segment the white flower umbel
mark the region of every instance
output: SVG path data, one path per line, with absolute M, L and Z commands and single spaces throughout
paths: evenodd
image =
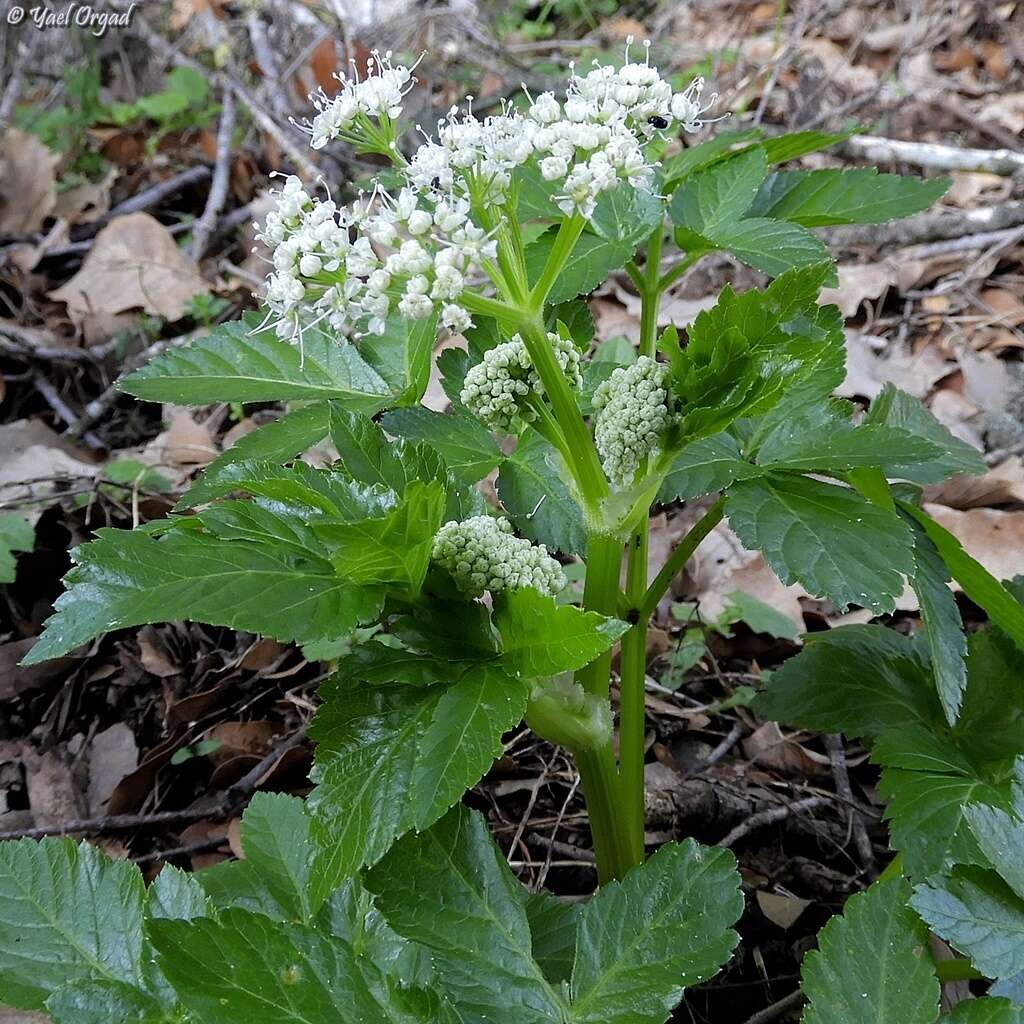
M 322 88 L 309 96 L 318 113 L 305 129 L 311 136 L 312 149 L 321 149 L 331 141 L 342 140 L 365 152 L 381 152 L 387 155 L 394 151 L 396 139 L 394 123 L 401 114 L 404 97 L 415 84 L 413 73 L 416 66 L 392 66 L 390 50 L 383 55 L 374 50 L 367 63 L 366 77 L 360 80 L 353 61 L 353 77 L 337 75 L 341 88 L 334 96 L 328 97 Z
M 531 587 L 548 596 L 555 596 L 566 586 L 567 580 L 560 564 L 548 554 L 546 547 L 515 536 L 511 523 L 503 517 L 477 516 L 459 522 L 453 521 L 443 525 L 435 536 L 433 547 L 433 560 L 449 572 L 461 590 L 473 596 L 480 596 L 487 591 L 494 593 Z
M 494 430 L 512 431 L 519 420 L 531 422 L 537 418 L 537 413 L 531 406 L 530 402 L 544 394 L 540 378 L 532 364 L 524 342 L 517 333 L 511 340 L 498 345 L 484 353 L 483 359 L 467 372 L 459 401 Z M 583 387 L 579 352 L 571 340 L 564 339 L 554 332 L 547 335 L 558 363 L 575 391 Z
M 677 126 L 696 132 L 715 97 L 702 102 L 703 80 L 698 79 L 677 94 L 651 65 L 647 43 L 643 63 L 632 61 L 628 42 L 622 68 L 597 63 L 583 76 L 572 67 L 563 100 L 548 91 L 531 100 L 525 113 L 506 105 L 500 113 L 481 119 L 454 107 L 408 161 L 397 151 L 396 126 L 404 98 L 415 83 L 414 66 L 393 65 L 390 53 L 371 55 L 365 77 L 340 78 L 341 90 L 332 98 L 321 92 L 312 98 L 318 112 L 308 128 L 314 149 L 340 138 L 362 150 L 389 155 L 404 182 L 395 195 L 376 187 L 347 208 L 311 196 L 296 178 L 288 178 L 259 236 L 274 252 L 267 286 L 268 318 L 281 336 L 299 340 L 304 327 L 324 322 L 339 335 L 381 334 L 390 316 L 419 321 L 433 316 L 449 330 L 462 332 L 472 327 L 471 309 L 482 310 L 485 297 L 468 294 L 472 285 L 493 281 L 499 290 L 509 254 L 498 259 L 498 239 L 513 244 L 503 224 L 515 214 L 505 207 L 516 173 L 530 165 L 551 185 L 555 203 L 565 216 L 591 217 L 601 195 L 626 182 L 638 189 L 651 190 L 656 166 L 647 151 L 651 140 Z M 507 397 L 523 416 L 522 396 L 495 394 L 491 414 L 498 423 L 510 416 Z
M 673 421 L 666 384 L 669 368 L 647 356 L 641 356 L 631 366 L 618 368 L 595 390 L 593 404 L 597 412 L 594 428 L 595 443 L 605 471 L 612 482 L 619 486 L 630 484 L 642 462 L 658 449 L 665 433 Z

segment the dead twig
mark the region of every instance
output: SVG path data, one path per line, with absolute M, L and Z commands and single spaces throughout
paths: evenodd
M 98 450 L 106 447 L 103 441 L 96 435 L 87 430 L 82 424 L 79 416 L 75 414 L 63 399 L 55 387 L 45 375 L 37 371 L 33 375 L 33 385 L 57 416 L 68 425 L 68 433 L 74 432 L 74 436 L 78 437 L 92 449 Z
M 764 826 L 783 820 L 792 815 L 812 810 L 827 802 L 825 798 L 816 796 L 806 798 L 781 806 L 767 809 L 753 815 L 732 830 L 721 840 L 716 845 L 723 848 L 728 848 L 753 831 Z
M 839 734 L 827 734 L 824 738 L 824 743 L 829 756 L 833 779 L 838 795 L 851 805 L 848 811 L 855 844 L 863 868 L 869 872 L 873 871 L 875 863 L 874 852 L 863 818 L 856 807 L 848 770 L 845 749 L 843 745 L 842 738 Z
M 839 145 L 837 151 L 848 157 L 873 163 L 892 164 L 903 163 L 939 171 L 979 171 L 1014 177 L 1024 176 L 1024 152 L 1003 148 L 991 150 L 955 147 L 932 143 L 910 142 L 865 135 L 855 135 Z
M 221 114 L 218 130 L 215 167 L 209 193 L 201 217 L 195 222 L 191 242 L 188 248 L 189 255 L 198 262 L 204 255 L 218 218 L 226 200 L 230 174 L 231 145 L 235 122 L 235 109 L 233 91 L 229 85 L 224 87 Z
M 768 1024 L 772 1021 L 776 1020 L 789 1010 L 800 1005 L 804 998 L 803 994 L 800 990 L 796 990 L 748 1018 L 745 1024 Z

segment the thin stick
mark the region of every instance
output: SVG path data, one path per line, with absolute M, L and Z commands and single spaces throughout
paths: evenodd
M 1024 176 L 1024 153 L 1004 148 L 991 150 L 955 147 L 930 143 L 910 142 L 865 135 L 855 135 L 836 148 L 846 156 L 871 162 L 889 164 L 904 163 L 940 171 L 979 171 L 1008 176 Z
M 235 123 L 235 108 L 233 90 L 229 85 L 224 85 L 221 115 L 218 130 L 216 159 L 212 182 L 202 214 L 194 226 L 192 239 L 188 250 L 191 257 L 198 262 L 203 257 L 218 217 L 226 200 L 230 174 L 231 141 Z
M 856 805 L 849 777 L 845 750 L 840 734 L 826 734 L 823 740 L 829 756 L 834 783 L 839 796 L 851 805 L 848 810 L 855 843 L 862 866 L 867 871 L 873 871 L 875 864 L 874 851 L 862 816 L 856 809 Z
M 744 822 L 734 828 L 720 841 L 715 845 L 725 848 L 730 847 L 750 833 L 761 827 L 780 821 L 794 814 L 814 809 L 827 802 L 824 797 L 808 797 L 783 806 L 768 809 L 753 815 Z
M 98 450 L 106 447 L 104 443 L 99 437 L 85 429 L 79 416 L 75 414 L 62 398 L 53 384 L 41 373 L 37 371 L 33 376 L 33 385 L 57 416 L 68 425 L 68 434 L 74 429 L 74 436 L 80 437 L 90 448 Z
M 747 1020 L 745 1024 L 767 1024 L 778 1019 L 787 1011 L 799 1005 L 805 999 L 801 990 L 797 990 L 756 1013 Z

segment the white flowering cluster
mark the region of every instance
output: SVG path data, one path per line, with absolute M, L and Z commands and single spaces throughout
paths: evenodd
M 325 320 L 339 335 L 382 334 L 387 318 L 396 311 L 403 319 L 420 320 L 436 315 L 443 326 L 460 333 L 473 325 L 462 297 L 471 281 L 493 271 L 502 214 L 489 212 L 505 198 L 515 169 L 533 161 L 544 179 L 557 184 L 556 202 L 565 214 L 592 215 L 598 196 L 626 180 L 638 188 L 650 189 L 654 167 L 645 153 L 646 142 L 678 121 L 687 131 L 701 127 L 703 80 L 676 94 L 649 63 L 631 63 L 627 46 L 627 63 L 620 69 L 598 65 L 584 77 L 571 72 L 564 103 L 548 92 L 531 101 L 526 114 L 509 109 L 483 120 L 453 110 L 407 163 L 396 149 L 394 120 L 400 116 L 404 97 L 414 83 L 413 67 L 392 66 L 389 54 L 372 56 L 365 79 L 343 79 L 337 96 L 312 96 L 318 112 L 308 128 L 314 149 L 340 138 L 370 151 L 390 153 L 405 181 L 393 196 L 379 187 L 347 208 L 310 196 L 295 177 L 288 178 L 259 236 L 273 251 L 273 268 L 267 287 L 268 317 L 281 336 L 301 340 L 302 329 Z
M 450 572 L 460 589 L 474 596 L 480 596 L 486 591 L 497 592 L 531 587 L 548 596 L 555 596 L 567 585 L 566 577 L 559 563 L 548 554 L 546 547 L 515 536 L 512 526 L 507 519 L 487 516 L 475 516 L 460 522 L 452 521 L 441 527 L 434 539 L 433 560 Z
M 460 117 L 455 107 L 438 127 L 438 141 L 428 141 L 415 153 L 407 172 L 415 187 L 461 191 L 491 202 L 503 200 L 514 170 L 534 158 L 544 180 L 558 182 L 563 191 L 555 198 L 562 213 L 591 216 L 599 195 L 626 181 L 638 188 L 650 190 L 655 166 L 648 162 L 643 146 L 657 133 L 669 130 L 676 121 L 688 132 L 702 127 L 701 117 L 717 97 L 702 106 L 703 79 L 695 79 L 685 91 L 674 94 L 671 87 L 648 62 L 630 63 L 628 45 L 623 68 L 598 65 L 584 77 L 572 72 L 563 104 L 549 91 L 532 100 L 526 116 L 509 110 L 480 122 L 469 113 Z
M 621 487 L 631 483 L 641 462 L 659 448 L 663 436 L 674 420 L 666 385 L 669 368 L 646 356 L 641 356 L 631 366 L 618 368 L 595 390 L 593 404 L 598 411 L 594 426 L 595 442 L 604 468 L 610 480 Z
M 377 127 L 372 121 L 384 118 L 392 120 L 400 115 L 404 98 L 414 84 L 413 71 L 415 67 L 392 66 L 390 51 L 382 55 L 375 50 L 368 61 L 366 78 L 337 76 L 341 86 L 340 92 L 329 98 L 322 88 L 309 97 L 319 112 L 306 129 L 311 136 L 311 148 L 319 150 L 331 141 L 341 139 L 359 145 L 368 133 L 375 135 Z
M 346 208 L 308 196 L 297 177 L 291 176 L 277 195 L 277 210 L 270 212 L 258 237 L 273 249 L 273 270 L 268 279 L 266 297 L 281 337 L 298 337 L 303 327 L 325 320 L 340 334 L 354 334 L 361 324 L 370 335 L 383 333 L 387 317 L 395 307 L 405 320 L 425 319 L 437 311 L 443 325 L 460 333 L 473 324 L 468 313 L 457 301 L 479 263 L 495 255 L 495 243 L 470 218 L 469 202 L 464 199 L 438 200 L 429 210 L 419 207 L 416 193 L 406 186 L 393 198 L 380 190 Z
M 530 408 L 529 398 L 543 394 L 543 386 L 519 334 L 485 352 L 483 359 L 467 371 L 459 401 L 494 430 L 512 431 L 517 417 L 529 423 L 536 418 L 536 412 Z M 557 333 L 549 332 L 547 337 L 558 363 L 574 389 L 579 390 L 583 384 L 580 364 L 580 353 L 571 340 L 561 338 Z

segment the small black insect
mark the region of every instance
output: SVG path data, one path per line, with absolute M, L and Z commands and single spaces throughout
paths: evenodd
M 441 182 L 439 176 L 435 176 L 432 180 L 431 185 L 434 190 L 440 190 Z
M 665 118 L 655 114 L 648 119 L 648 123 L 655 127 L 657 129 L 666 129 L 669 123 Z

